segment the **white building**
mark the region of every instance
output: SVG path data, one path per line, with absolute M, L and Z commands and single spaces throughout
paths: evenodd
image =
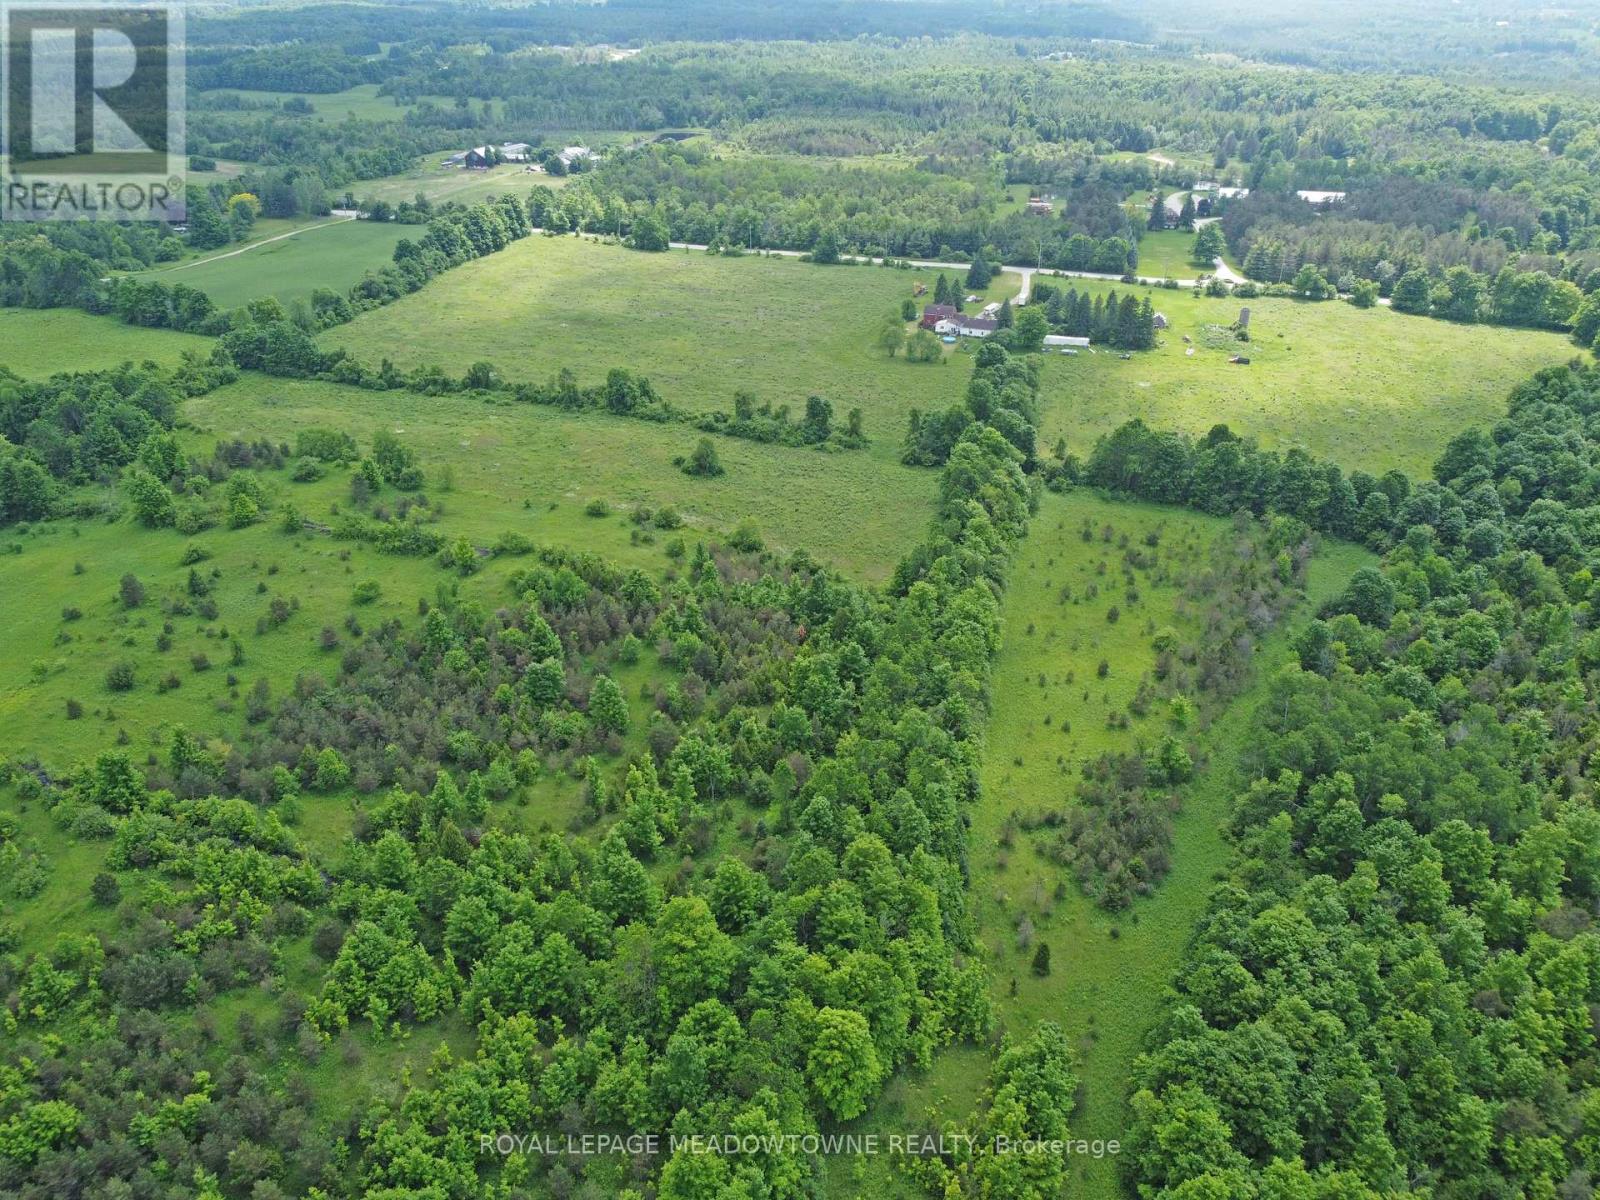
M 500 152 L 503 159 L 508 162 L 527 162 L 531 155 L 531 146 L 526 143 L 515 142 L 503 144 L 500 148 Z
M 1047 347 L 1062 347 L 1085 348 L 1090 346 L 1090 339 L 1086 337 L 1050 334 L 1045 336 L 1043 344 Z
M 935 332 L 944 335 L 965 336 L 983 338 L 990 336 L 998 327 L 998 321 L 981 317 L 971 317 L 958 314 L 955 316 L 942 319 L 935 325 Z
M 1299 190 L 1295 193 L 1299 198 L 1313 205 L 1319 206 L 1325 204 L 1341 202 L 1346 199 L 1346 193 L 1342 191 Z

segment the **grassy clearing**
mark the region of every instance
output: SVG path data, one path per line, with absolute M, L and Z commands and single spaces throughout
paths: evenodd
M 197 99 L 201 107 L 225 97 L 234 96 L 255 102 L 276 105 L 286 99 L 297 98 L 307 100 L 313 111 L 312 119 L 335 122 L 350 118 L 368 121 L 401 120 L 415 105 L 399 103 L 395 97 L 378 95 L 379 84 L 363 84 L 339 92 L 322 94 L 238 89 L 216 89 L 199 93 Z M 432 101 L 437 107 L 454 107 L 454 99 L 433 96 Z M 472 107 L 475 115 L 484 107 L 476 102 Z M 489 101 L 489 107 L 503 111 L 503 106 Z
M 685 538 L 725 532 L 749 517 L 775 549 L 803 549 L 861 579 L 882 581 L 925 528 L 937 479 L 932 472 L 874 462 L 863 452 L 828 453 L 715 438 L 725 475 L 710 480 L 687 477 L 671 461 L 690 450 L 700 435 L 686 426 L 661 425 L 598 414 L 568 414 L 532 406 L 495 404 L 470 396 L 426 397 L 400 392 L 367 392 L 325 384 L 289 382 L 255 377 L 189 402 L 185 413 L 210 436 L 285 437 L 308 425 L 344 428 L 365 445 L 378 428 L 394 429 L 436 473 L 447 466 L 454 480 L 443 525 L 453 534 L 464 534 L 485 545 L 504 530 L 516 529 L 535 539 L 594 551 L 630 565 L 661 566 L 667 534 L 657 534 L 654 544 L 637 541 L 628 514 L 635 505 L 674 506 L 686 521 Z M 307 487 L 311 499 L 298 502 L 304 514 L 316 518 L 343 495 L 343 483 L 324 481 Z M 583 509 L 594 498 L 608 502 L 616 514 L 606 519 L 587 516 Z
M 750 389 L 761 403 L 787 404 L 798 415 L 810 393 L 829 398 L 840 420 L 852 406 L 862 407 L 873 459 L 896 461 L 910 408 L 946 407 L 961 390 L 969 365 L 963 353 L 948 354 L 946 367 L 889 360 L 872 342 L 882 318 L 895 313 L 920 281 L 931 288 L 936 272 L 848 266 L 821 267 L 791 259 L 753 256 L 729 258 L 684 251 L 646 254 L 575 238 L 536 237 L 447 273 L 423 291 L 330 332 L 322 339 L 372 363 L 387 356 L 404 368 L 435 362 L 458 374 L 477 359 L 492 361 L 512 380 L 542 380 L 567 366 L 593 381 L 615 366 L 647 374 L 665 397 L 686 407 L 730 409 L 735 390 Z M 1003 274 L 990 296 L 1014 295 L 1018 277 Z M 803 535 L 795 544 L 817 544 Z
M 128 362 L 153 361 L 166 366 L 176 365 L 185 349 L 210 353 L 212 340 L 184 333 L 129 327 L 110 317 L 90 315 L 74 309 L 36 309 L 0 308 L 0 365 L 25 378 L 43 378 L 58 372 L 103 370 Z
M 204 290 L 219 307 L 230 308 L 271 295 L 286 303 L 296 298 L 307 298 L 320 286 L 344 293 L 369 271 L 390 263 L 395 245 L 405 236 L 417 237 L 418 229 L 394 224 L 344 220 L 307 228 L 289 237 L 254 244 L 240 253 L 227 254 L 149 273 L 167 284 L 181 283 Z
M 1180 230 L 1146 231 L 1139 241 L 1138 275 L 1163 279 L 1190 279 L 1207 270 L 1193 263 L 1192 254 L 1195 238 L 1194 233 Z
M 999 1013 L 1007 1028 L 1021 1032 L 1043 1019 L 1061 1021 L 1080 1049 L 1084 1100 L 1074 1119 L 1075 1136 L 1119 1140 L 1126 1136 L 1123 1103 L 1129 1068 L 1160 1008 L 1163 995 L 1213 879 L 1228 855 L 1219 829 L 1234 782 L 1221 766 L 1248 731 L 1251 693 L 1244 694 L 1203 735 L 1214 767 L 1199 774 L 1175 823 L 1174 870 L 1151 897 L 1115 917 L 1093 907 L 1065 871 L 1037 853 L 1025 835 L 1006 846 L 1007 817 L 1069 793 L 1081 763 L 1102 753 L 1150 743 L 1166 729 L 1157 712 L 1124 731 L 1107 728 L 1107 715 L 1126 708 L 1140 677 L 1154 663 L 1150 628 L 1184 624 L 1173 613 L 1186 565 L 1199 562 L 1225 522 L 1156 506 L 1116 503 L 1082 491 L 1065 496 L 1048 495 L 1020 551 L 1005 600 L 1005 640 L 994 679 L 994 703 L 983 770 L 983 796 L 972 827 L 973 902 L 991 964 Z M 1136 545 L 1152 529 L 1160 533 L 1161 570 L 1141 574 L 1139 603 L 1129 606 L 1119 587 L 1085 598 L 1103 560 L 1114 579 L 1122 534 Z M 1370 556 L 1355 548 L 1330 545 L 1313 562 L 1310 592 L 1314 601 L 1334 591 Z M 1079 1161 L 1074 1197 L 1118 1196 L 1113 1158 Z M 1015 925 L 1025 915 L 1052 950 L 1052 973 L 1041 980 L 1029 971 L 1032 950 L 1019 948 Z M 1263 647 L 1259 669 L 1263 679 L 1285 652 L 1281 636 Z M 1083 522 L 1114 530 L 1112 542 L 1080 540 Z M 1105 617 L 1111 604 L 1122 605 L 1121 619 L 1113 625 Z M 1111 665 L 1105 680 L 1095 676 L 1101 658 Z M 1068 587 L 1078 602 L 1061 602 L 1061 588 Z
M 1171 322 L 1159 348 L 1122 361 L 1114 351 L 1050 357 L 1045 370 L 1041 445 L 1052 446 L 1061 437 L 1080 455 L 1092 448 L 1095 438 L 1134 416 L 1151 425 L 1201 434 L 1219 421 L 1276 449 L 1300 447 L 1351 468 L 1379 473 L 1394 467 L 1426 476 L 1437 453 L 1461 429 L 1498 420 L 1511 386 L 1543 367 L 1562 363 L 1574 354 L 1571 343 L 1556 333 L 1447 323 L 1379 308 L 1363 311 L 1343 302 L 1310 303 L 1281 299 L 1250 300 L 1252 342 L 1235 343 L 1224 328 L 1237 318 L 1242 302 L 1156 288 L 1149 290 L 1153 303 Z M 1126 292 L 1123 286 L 1067 279 L 1078 290 Z M 1233 353 L 1249 356 L 1250 366 L 1228 364 Z M 1196 353 L 1187 357 L 1184 335 L 1190 336 Z

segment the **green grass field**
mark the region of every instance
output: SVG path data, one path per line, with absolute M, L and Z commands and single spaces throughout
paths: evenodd
M 315 289 L 326 287 L 344 293 L 367 273 L 390 263 L 395 245 L 404 237 L 418 233 L 413 227 L 364 221 L 338 220 L 313 226 L 277 240 L 257 242 L 239 252 L 225 251 L 211 257 L 147 274 L 169 284 L 181 283 L 204 290 L 219 307 L 230 308 L 271 295 L 286 303 L 296 298 L 308 298 Z
M 0 365 L 25 378 L 43 378 L 58 372 L 103 370 L 127 362 L 153 361 L 165 366 L 176 365 L 185 349 L 208 354 L 213 345 L 210 339 L 184 333 L 127 326 L 111 317 L 90 315 L 74 309 L 36 309 L 0 308 Z
M 198 107 L 203 107 L 217 98 L 231 95 L 250 100 L 275 104 L 294 97 L 305 99 L 311 105 L 315 119 L 339 122 L 349 117 L 369 121 L 400 120 L 414 105 L 399 103 L 393 96 L 379 96 L 377 84 L 363 84 L 338 92 L 326 94 L 264 91 L 243 89 L 219 89 L 201 92 L 197 94 Z M 454 99 L 433 96 L 433 104 L 442 107 L 453 107 Z M 475 115 L 483 107 L 482 101 L 473 105 Z M 503 106 L 491 102 L 489 107 L 503 110 Z
M 671 536 L 657 533 L 655 545 L 636 544 L 626 514 L 637 504 L 675 506 L 686 521 L 687 539 L 726 532 L 749 517 L 774 549 L 802 549 L 861 579 L 882 581 L 925 529 L 937 481 L 933 472 L 877 462 L 859 450 L 831 453 L 766 445 L 730 438 L 714 438 L 726 474 L 714 479 L 691 479 L 671 461 L 692 449 L 700 434 L 693 428 L 520 405 L 496 405 L 471 397 L 378 392 L 249 376 L 239 383 L 188 402 L 184 412 L 204 433 L 200 445 L 224 436 L 291 438 L 294 430 L 315 424 L 346 429 L 364 444 L 378 428 L 390 428 L 421 451 L 426 465 L 449 468 L 455 479 L 443 527 L 484 544 L 511 528 L 536 539 L 590 550 L 629 564 L 664 566 L 662 546 Z M 315 501 L 298 503 L 313 518 L 344 494 L 344 484 L 326 481 L 308 486 Z M 593 498 L 608 501 L 617 515 L 597 520 L 582 511 Z
M 1195 239 L 1194 233 L 1180 230 L 1146 231 L 1139 241 L 1138 275 L 1145 277 L 1160 279 L 1189 279 L 1210 271 L 1193 263 L 1191 255 Z
M 419 193 L 436 203 L 448 201 L 472 203 L 493 195 L 524 195 L 534 186 L 540 184 L 552 187 L 564 186 L 569 178 L 527 172 L 521 164 L 505 164 L 486 170 L 469 170 L 438 165 L 443 155 L 423 159 L 411 171 L 379 179 L 354 183 L 347 188 L 361 205 L 373 200 L 384 200 L 392 204 L 413 200 Z
M 1464 427 L 1491 424 L 1502 415 L 1509 388 L 1538 369 L 1565 362 L 1575 353 L 1570 342 L 1556 333 L 1444 322 L 1378 308 L 1363 311 L 1343 302 L 1310 303 L 1284 299 L 1226 300 L 1153 287 L 1148 295 L 1171 322 L 1159 348 L 1122 361 L 1115 352 L 1047 356 L 1040 444 L 1049 447 L 1062 437 L 1079 455 L 1089 452 L 1096 437 L 1137 416 L 1152 426 L 1201 434 L 1219 421 L 1271 448 L 1302 447 L 1344 466 L 1378 473 L 1396 467 L 1424 477 L 1444 444 Z M 1250 344 L 1236 343 L 1226 331 L 1245 303 L 1252 311 Z M 1083 280 L 1060 280 L 1061 285 L 1102 292 L 1127 288 Z M 1248 366 L 1228 363 L 1234 352 L 1251 358 Z M 1187 356 L 1186 334 L 1196 352 Z
M 666 398 L 690 409 L 730 409 L 735 390 L 748 389 L 761 401 L 787 405 L 797 414 L 811 393 L 829 398 L 840 418 L 853 406 L 862 407 L 874 459 L 896 461 L 910 408 L 947 407 L 960 392 L 969 364 L 964 354 L 949 354 L 946 367 L 891 360 L 873 345 L 873 334 L 884 317 L 897 312 L 918 281 L 931 287 L 936 272 L 848 266 L 821 267 L 791 259 L 754 256 L 729 258 L 684 251 L 648 254 L 574 238 L 535 237 L 449 272 L 423 291 L 323 335 L 323 341 L 373 363 L 386 356 L 404 368 L 435 362 L 458 374 L 477 359 L 492 361 L 512 380 L 543 380 L 569 366 L 585 381 L 599 380 L 610 367 L 625 367 L 647 375 Z M 1016 293 L 1018 277 L 1003 274 L 990 294 L 995 298 Z
M 1162 996 L 1227 850 L 1218 829 L 1232 794 L 1224 771 L 1201 772 L 1174 824 L 1174 870 L 1152 895 L 1123 914 L 1109 915 L 1086 900 L 1068 871 L 1038 854 L 1025 833 L 1006 849 L 1005 828 L 1013 811 L 1028 813 L 1070 797 L 1079 764 L 1102 753 L 1154 742 L 1167 728 L 1159 707 L 1127 730 L 1108 730 L 1106 715 L 1126 708 L 1140 678 L 1154 663 L 1150 629 L 1185 625 L 1173 612 L 1186 571 L 1204 560 L 1224 521 L 1155 506 L 1114 502 L 1080 490 L 1065 496 L 1047 494 L 1016 559 L 1004 603 L 1004 641 L 993 683 L 994 702 L 982 775 L 983 797 L 972 825 L 972 900 L 990 962 L 998 1012 L 1007 1028 L 1023 1031 L 1043 1019 L 1061 1021 L 1079 1048 L 1084 1101 L 1073 1121 L 1074 1137 L 1126 1139 L 1123 1103 L 1129 1068 L 1162 1004 Z M 1125 533 L 1136 546 L 1149 531 L 1159 531 L 1160 569 L 1139 574 L 1140 601 L 1130 606 L 1120 586 L 1118 539 Z M 1353 547 L 1332 544 L 1314 559 L 1308 593 L 1313 603 L 1334 591 L 1371 556 Z M 1231 758 L 1221 747 L 1247 736 L 1252 694 L 1247 691 L 1203 735 L 1214 763 Z M 1110 1199 L 1118 1195 L 1115 1160 L 1080 1158 L 1072 1196 Z M 1052 952 L 1052 973 L 1042 980 L 1029 971 L 1030 950 L 1019 949 L 1015 923 L 1025 914 Z M 1257 679 L 1264 678 L 1284 649 L 1281 635 L 1263 648 Z M 1092 543 L 1082 541 L 1079 531 L 1086 520 L 1097 533 Z M 1113 603 L 1123 610 L 1115 625 L 1105 619 Z M 1111 665 L 1103 681 L 1095 673 L 1102 657 Z M 1115 532 L 1109 544 L 1098 533 L 1107 525 Z M 1099 596 L 1087 598 L 1088 587 L 1099 583 Z M 1064 881 L 1064 898 L 1055 900 L 1057 884 Z M 1060 599 L 1065 586 L 1078 602 Z

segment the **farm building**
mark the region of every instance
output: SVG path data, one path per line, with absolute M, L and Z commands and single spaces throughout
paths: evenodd
M 1091 340 L 1087 337 L 1051 334 L 1044 337 L 1044 346 L 1053 348 L 1058 347 L 1088 348 Z
M 500 153 L 503 160 L 511 163 L 527 162 L 531 155 L 531 146 L 526 143 L 514 142 L 503 144 L 500 148 Z
M 998 327 L 998 321 L 990 318 L 970 317 L 959 314 L 939 320 L 934 330 L 941 334 L 985 338 L 991 335 Z
M 1029 197 L 1026 206 L 1026 212 L 1032 215 L 1049 216 L 1053 215 L 1053 204 L 1051 200 L 1040 197 Z
M 931 304 L 924 307 L 920 323 L 921 328 L 932 329 L 937 327 L 940 322 L 957 316 L 957 309 L 952 305 Z
M 1340 191 L 1299 190 L 1295 193 L 1297 197 L 1315 206 L 1321 206 L 1341 202 L 1346 199 L 1346 192 Z
M 580 160 L 589 160 L 595 157 L 594 152 L 586 146 L 567 146 L 561 150 L 557 156 L 564 164 L 570 168 L 573 162 Z

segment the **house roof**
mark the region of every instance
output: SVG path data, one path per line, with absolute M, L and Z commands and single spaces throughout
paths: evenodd
M 955 316 L 957 311 L 953 305 L 930 304 L 923 308 L 923 317 L 946 318 Z
M 998 328 L 998 321 L 994 319 L 978 317 L 979 318 L 961 317 L 957 319 L 959 326 L 965 329 L 993 331 Z

